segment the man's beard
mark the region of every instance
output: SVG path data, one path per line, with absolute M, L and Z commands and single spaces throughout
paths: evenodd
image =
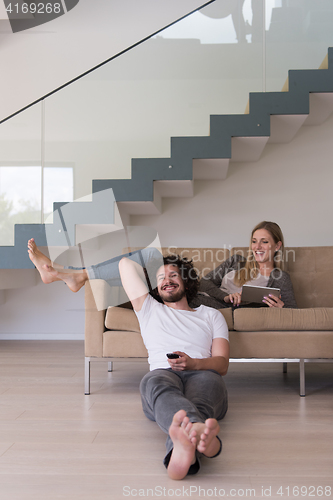
M 179 289 L 176 293 L 172 294 L 163 294 L 163 292 L 162 290 L 159 294 L 162 300 L 167 303 L 172 303 L 180 301 L 186 294 L 185 290 L 183 289 Z

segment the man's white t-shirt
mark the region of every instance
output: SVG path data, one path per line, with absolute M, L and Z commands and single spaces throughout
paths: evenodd
M 148 351 L 148 359 L 150 366 L 150 370 L 161 368 L 170 368 L 166 355 L 168 352 L 180 351 L 184 352 L 189 356 L 193 358 L 207 358 L 211 356 L 212 339 L 219 338 L 229 339 L 227 325 L 223 316 L 218 310 L 208 307 L 202 305 L 192 311 L 180 310 L 174 309 L 155 300 L 152 296 L 148 295 L 140 311 L 135 311 L 140 324 L 141 334 L 145 345 Z

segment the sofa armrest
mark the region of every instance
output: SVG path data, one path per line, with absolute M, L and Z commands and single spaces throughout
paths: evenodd
M 91 281 L 87 281 L 85 285 L 85 357 L 103 357 L 103 334 L 105 330 L 105 318 L 107 306 L 107 283 L 103 280 L 93 280 Z M 106 308 L 102 308 L 104 304 Z

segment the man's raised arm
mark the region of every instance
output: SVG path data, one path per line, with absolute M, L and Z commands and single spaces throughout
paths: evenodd
M 148 294 L 148 288 L 147 288 L 145 275 L 143 269 L 140 265 L 124 256 L 119 263 L 119 270 L 122 284 L 130 300 L 135 311 L 140 311 L 145 300 Z

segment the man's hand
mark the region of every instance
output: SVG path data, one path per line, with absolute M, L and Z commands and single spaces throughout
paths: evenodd
M 179 355 L 179 358 L 173 359 L 168 359 L 170 367 L 175 371 L 194 370 L 195 368 L 195 360 L 189 356 L 185 353 L 180 351 L 175 351 L 175 353 Z
M 217 338 L 212 340 L 212 350 L 211 352 L 212 356 L 207 358 L 192 358 L 185 353 L 180 351 L 173 351 L 181 357 L 174 359 L 168 359 L 170 367 L 175 371 L 194 370 L 213 370 L 217 372 L 221 375 L 225 375 L 227 373 L 229 362 L 229 342 L 225 339 L 221 338 Z

